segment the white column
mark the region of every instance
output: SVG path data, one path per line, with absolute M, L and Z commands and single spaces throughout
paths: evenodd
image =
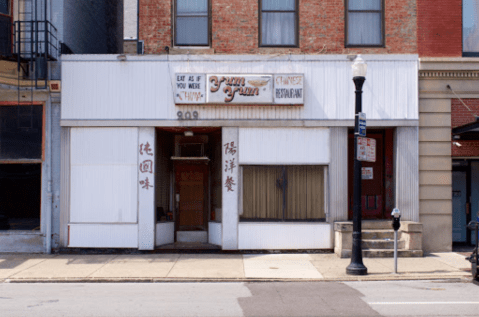
M 238 128 L 234 127 L 224 127 L 222 130 L 222 245 L 224 250 L 234 250 L 238 249 L 238 217 L 239 187 L 238 144 Z
M 397 127 L 395 137 L 395 167 L 396 189 L 396 207 L 401 211 L 401 220 L 419 222 L 419 144 L 418 127 Z
M 155 172 L 154 168 L 155 156 L 155 129 L 152 127 L 139 127 L 138 157 L 138 240 L 138 248 L 141 250 L 153 250 L 155 245 L 155 187 Z
M 329 167 L 329 175 L 330 205 L 329 219 L 331 223 L 339 220 L 346 221 L 348 218 L 348 143 L 348 127 L 330 127 L 331 143 L 331 159 Z

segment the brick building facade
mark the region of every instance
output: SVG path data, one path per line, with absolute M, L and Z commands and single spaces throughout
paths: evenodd
M 479 51 L 477 47 L 479 27 L 477 16 L 479 4 L 476 0 L 452 0 L 448 1 L 418 1 L 418 51 L 420 59 L 419 83 L 420 139 L 420 155 L 423 162 L 420 168 L 420 199 L 424 217 L 435 221 L 422 222 L 436 225 L 425 228 L 425 234 L 437 232 L 452 232 L 451 236 L 438 235 L 439 241 L 449 250 L 453 243 L 471 243 L 475 239 L 465 227 L 467 222 L 479 215 L 479 207 L 477 203 L 477 180 L 478 167 L 476 159 L 479 153 L 477 141 L 461 133 L 451 135 L 451 130 L 476 121 L 479 92 L 477 84 L 479 65 L 477 58 Z

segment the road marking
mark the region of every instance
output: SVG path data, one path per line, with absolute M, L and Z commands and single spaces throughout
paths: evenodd
M 479 302 L 370 302 L 367 304 L 372 305 L 431 305 L 446 304 L 459 305 L 466 304 L 479 305 Z

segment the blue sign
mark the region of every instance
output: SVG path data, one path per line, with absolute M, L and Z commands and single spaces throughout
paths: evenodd
M 358 135 L 364 137 L 366 136 L 366 117 L 365 113 L 360 112 L 359 114 L 358 112 Z

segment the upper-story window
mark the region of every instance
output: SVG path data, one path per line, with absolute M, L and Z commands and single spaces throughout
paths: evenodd
M 383 0 L 346 0 L 346 46 L 354 46 L 358 47 L 363 46 L 384 46 L 384 5 Z
M 0 14 L 10 15 L 9 8 L 9 4 L 10 0 L 0 0 Z
M 298 46 L 298 9 L 296 0 L 260 0 L 260 46 Z
M 208 46 L 210 37 L 209 34 L 209 5 L 208 0 L 175 0 L 175 19 L 174 46 Z
M 463 52 L 463 56 L 479 56 L 479 0 L 463 0 Z

